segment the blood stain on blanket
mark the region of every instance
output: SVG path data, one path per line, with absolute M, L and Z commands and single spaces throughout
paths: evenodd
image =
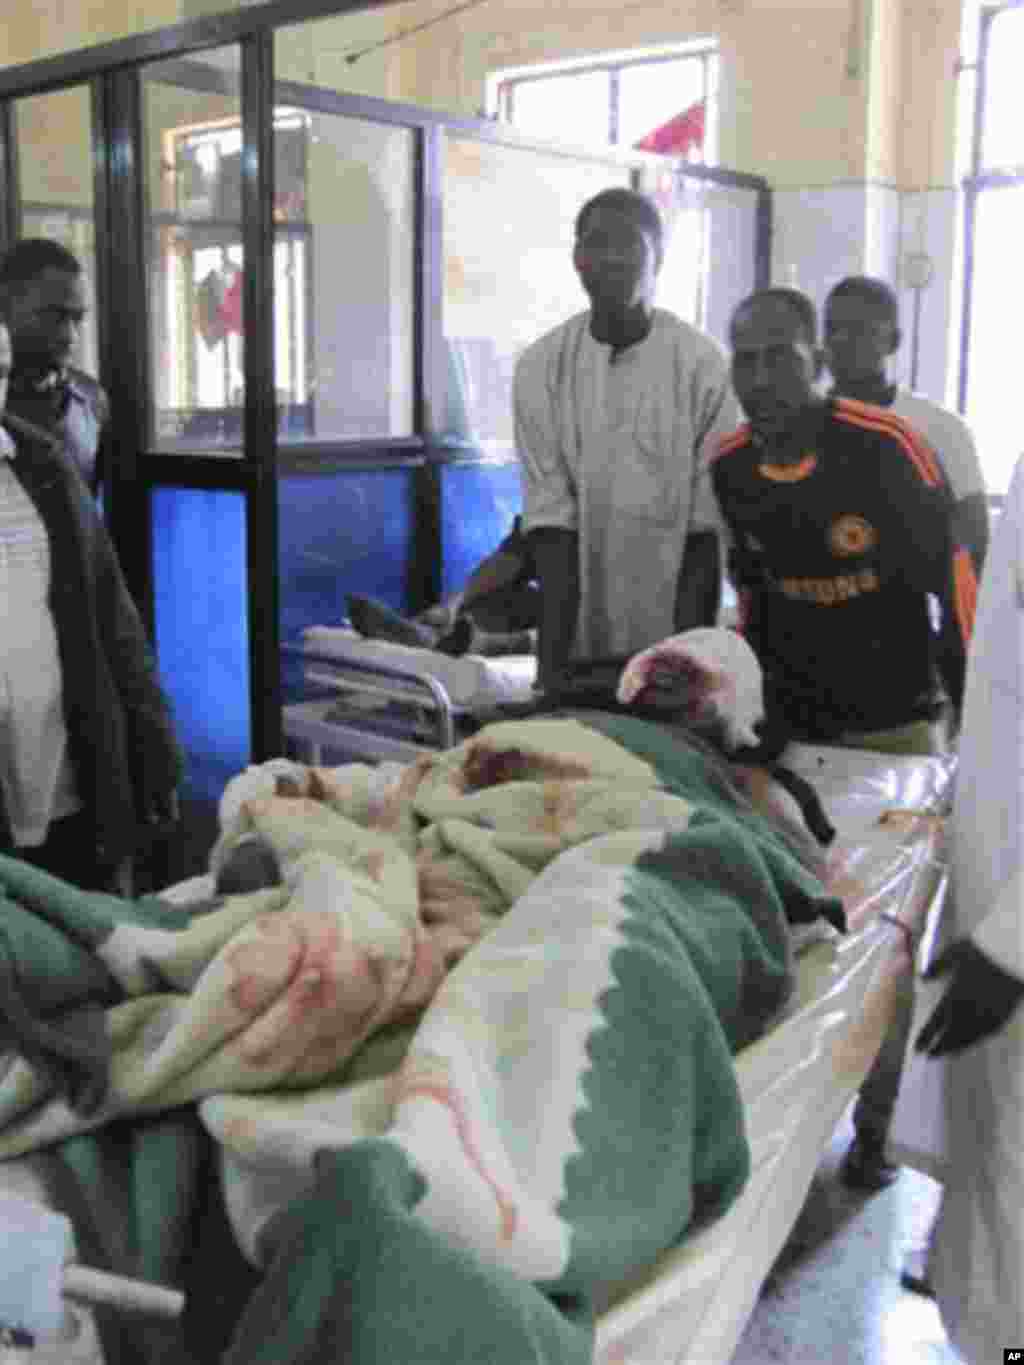
M 569 823 L 576 813 L 576 791 L 571 783 L 550 781 L 543 785 L 543 813 L 540 823 L 541 831 L 555 838 L 559 837 L 564 826 Z
M 387 859 L 385 853 L 381 850 L 371 850 L 365 854 L 362 860 L 362 864 L 367 876 L 374 881 L 381 882 Z
M 284 912 L 255 921 L 259 935 L 236 945 L 225 954 L 225 962 L 232 975 L 229 995 L 240 1012 L 255 1018 L 238 1043 L 249 1062 L 265 1067 L 300 1049 L 303 1073 L 343 1059 L 366 1035 L 375 1017 L 392 1001 L 396 993 L 393 970 L 395 966 L 361 951 L 344 938 L 337 916 L 328 912 L 305 912 L 296 916 Z M 405 981 L 409 963 L 401 975 Z
M 492 1193 L 499 1212 L 500 1237 L 504 1241 L 511 1241 L 517 1231 L 518 1215 L 516 1206 L 488 1170 L 474 1140 L 471 1121 L 460 1100 L 459 1093 L 448 1078 L 448 1067 L 443 1058 L 434 1058 L 418 1053 L 409 1055 L 399 1075 L 397 1103 L 416 1097 L 431 1099 L 449 1111 L 460 1143 L 470 1166 Z
M 552 754 L 531 754 L 517 748 L 494 749 L 482 743 L 471 746 L 462 768 L 461 783 L 463 791 L 472 792 L 507 782 L 531 780 L 586 778 L 591 775 L 586 765 Z

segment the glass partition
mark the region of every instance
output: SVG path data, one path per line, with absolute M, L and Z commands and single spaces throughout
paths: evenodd
M 611 185 L 629 184 L 627 166 L 565 156 L 545 151 L 451 135 L 445 138 L 443 181 L 444 247 L 443 329 L 448 353 L 449 381 L 447 410 L 442 417 L 442 435 L 453 445 L 464 445 L 495 459 L 513 458 L 514 450 L 511 389 L 514 366 L 520 352 L 543 333 L 587 306 L 571 261 L 576 212 L 590 196 Z
M 13 104 L 21 203 L 21 236 L 51 238 L 70 250 L 82 265 L 87 291 L 88 312 L 81 333 L 75 363 L 90 374 L 97 374 L 98 356 L 95 299 L 96 268 L 91 101 L 88 87 L 81 85 L 44 95 L 20 98 Z
M 240 455 L 244 399 L 242 266 L 240 52 L 235 46 L 205 52 L 194 58 L 153 64 L 142 69 L 142 106 L 149 319 L 152 357 L 151 440 L 158 452 L 197 448 Z
M 720 179 L 706 179 L 667 160 L 645 162 L 640 174 L 640 186 L 656 200 L 666 226 L 665 259 L 658 278 L 657 303 L 710 334 L 727 346 L 729 320 L 736 305 L 757 287 L 759 190 Z
M 413 433 L 414 405 L 413 321 L 414 317 L 414 134 L 412 129 L 301 107 L 301 91 L 289 88 L 289 102 L 275 108 L 275 261 L 274 302 L 279 439 L 283 442 L 351 440 L 407 436 Z

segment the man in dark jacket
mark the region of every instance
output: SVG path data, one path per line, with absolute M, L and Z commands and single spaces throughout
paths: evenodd
M 0 259 L 0 313 L 6 317 L 14 353 L 7 409 L 57 438 L 95 495 L 104 472 L 103 439 L 108 428 L 109 404 L 106 393 L 94 379 L 71 364 L 87 309 L 87 297 L 82 267 L 74 255 L 57 242 L 43 238 L 27 238 L 17 242 Z
M 123 869 L 143 843 L 146 832 L 171 820 L 175 808 L 181 760 L 165 698 L 160 688 L 142 624 L 126 588 L 112 544 L 83 483 L 56 440 L 3 408 L 13 360 L 8 329 L 0 320 L 0 650 L 0 851 L 11 853 L 87 889 L 119 889 Z

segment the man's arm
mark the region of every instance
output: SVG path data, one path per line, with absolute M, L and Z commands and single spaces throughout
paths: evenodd
M 970 557 L 976 582 L 980 580 L 989 542 L 990 529 L 987 496 L 983 493 L 976 493 L 960 499 L 953 507 L 953 546 L 960 546 Z M 937 644 L 937 667 L 939 675 L 958 713 L 962 702 L 964 659 L 962 632 L 962 623 L 948 603 L 944 603 L 939 626 Z
M 982 492 L 968 495 L 957 502 L 954 509 L 954 538 L 957 543 L 965 547 L 971 555 L 976 577 L 980 579 L 987 553 L 990 535 L 990 522 L 987 495 Z
M 693 475 L 691 493 L 690 529 L 685 544 L 677 591 L 674 619 L 677 631 L 716 623 L 721 606 L 723 570 L 723 543 L 728 545 L 728 533 L 713 487 L 711 467 L 721 441 L 735 431 L 742 421 L 742 414 L 731 387 L 727 361 L 723 353 L 712 343 L 705 358 L 695 371 L 691 399 L 694 417 Z
M 526 573 L 527 548 L 521 537 L 522 553 L 507 547 L 507 539 L 475 568 L 460 595 L 459 610 L 465 611 L 482 598 L 522 581 Z
M 694 530 L 686 539 L 683 558 L 677 585 L 674 619 L 675 629 L 680 632 L 702 626 L 715 626 L 721 605 L 722 569 L 718 534 L 713 530 Z
M 540 589 L 540 620 L 538 628 L 538 683 L 548 691 L 565 676 L 575 643 L 581 598 L 577 493 L 573 475 L 561 445 L 543 352 L 531 347 L 520 360 L 515 375 L 513 395 L 516 446 L 521 468 L 524 508 L 523 521 Z
M 109 399 L 105 390 L 99 386 L 95 398 L 95 413 L 98 426 L 98 441 L 95 464 L 90 484 L 90 491 L 95 498 L 108 480 L 112 461 L 111 456 L 112 434 Z
M 540 590 L 540 617 L 538 629 L 538 683 L 542 690 L 552 691 L 565 679 L 575 640 L 580 604 L 578 533 L 560 528 L 543 527 L 530 534 L 530 544 L 534 558 Z
M 919 591 L 933 594 L 939 603 L 942 619 L 936 652 L 936 665 L 958 719 L 963 700 L 968 645 L 972 634 L 977 593 L 977 579 L 971 554 L 956 538 L 954 503 L 947 479 L 932 447 L 907 422 L 894 419 L 885 437 L 890 448 L 880 466 L 879 477 L 889 515 L 882 545 L 886 577 L 897 577 Z

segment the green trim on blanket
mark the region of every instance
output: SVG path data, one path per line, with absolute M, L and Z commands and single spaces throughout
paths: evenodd
M 593 1334 L 588 1313 L 567 1298 L 556 1304 L 535 1287 L 440 1236 L 415 1214 L 425 1183 L 398 1148 L 388 1142 L 368 1140 L 342 1151 L 322 1153 L 316 1161 L 316 1187 L 273 1220 L 263 1236 L 268 1259 L 267 1282 L 248 1307 L 223 1365 L 280 1365 L 284 1362 L 348 1362 L 363 1365 L 575 1365 L 592 1365 Z

